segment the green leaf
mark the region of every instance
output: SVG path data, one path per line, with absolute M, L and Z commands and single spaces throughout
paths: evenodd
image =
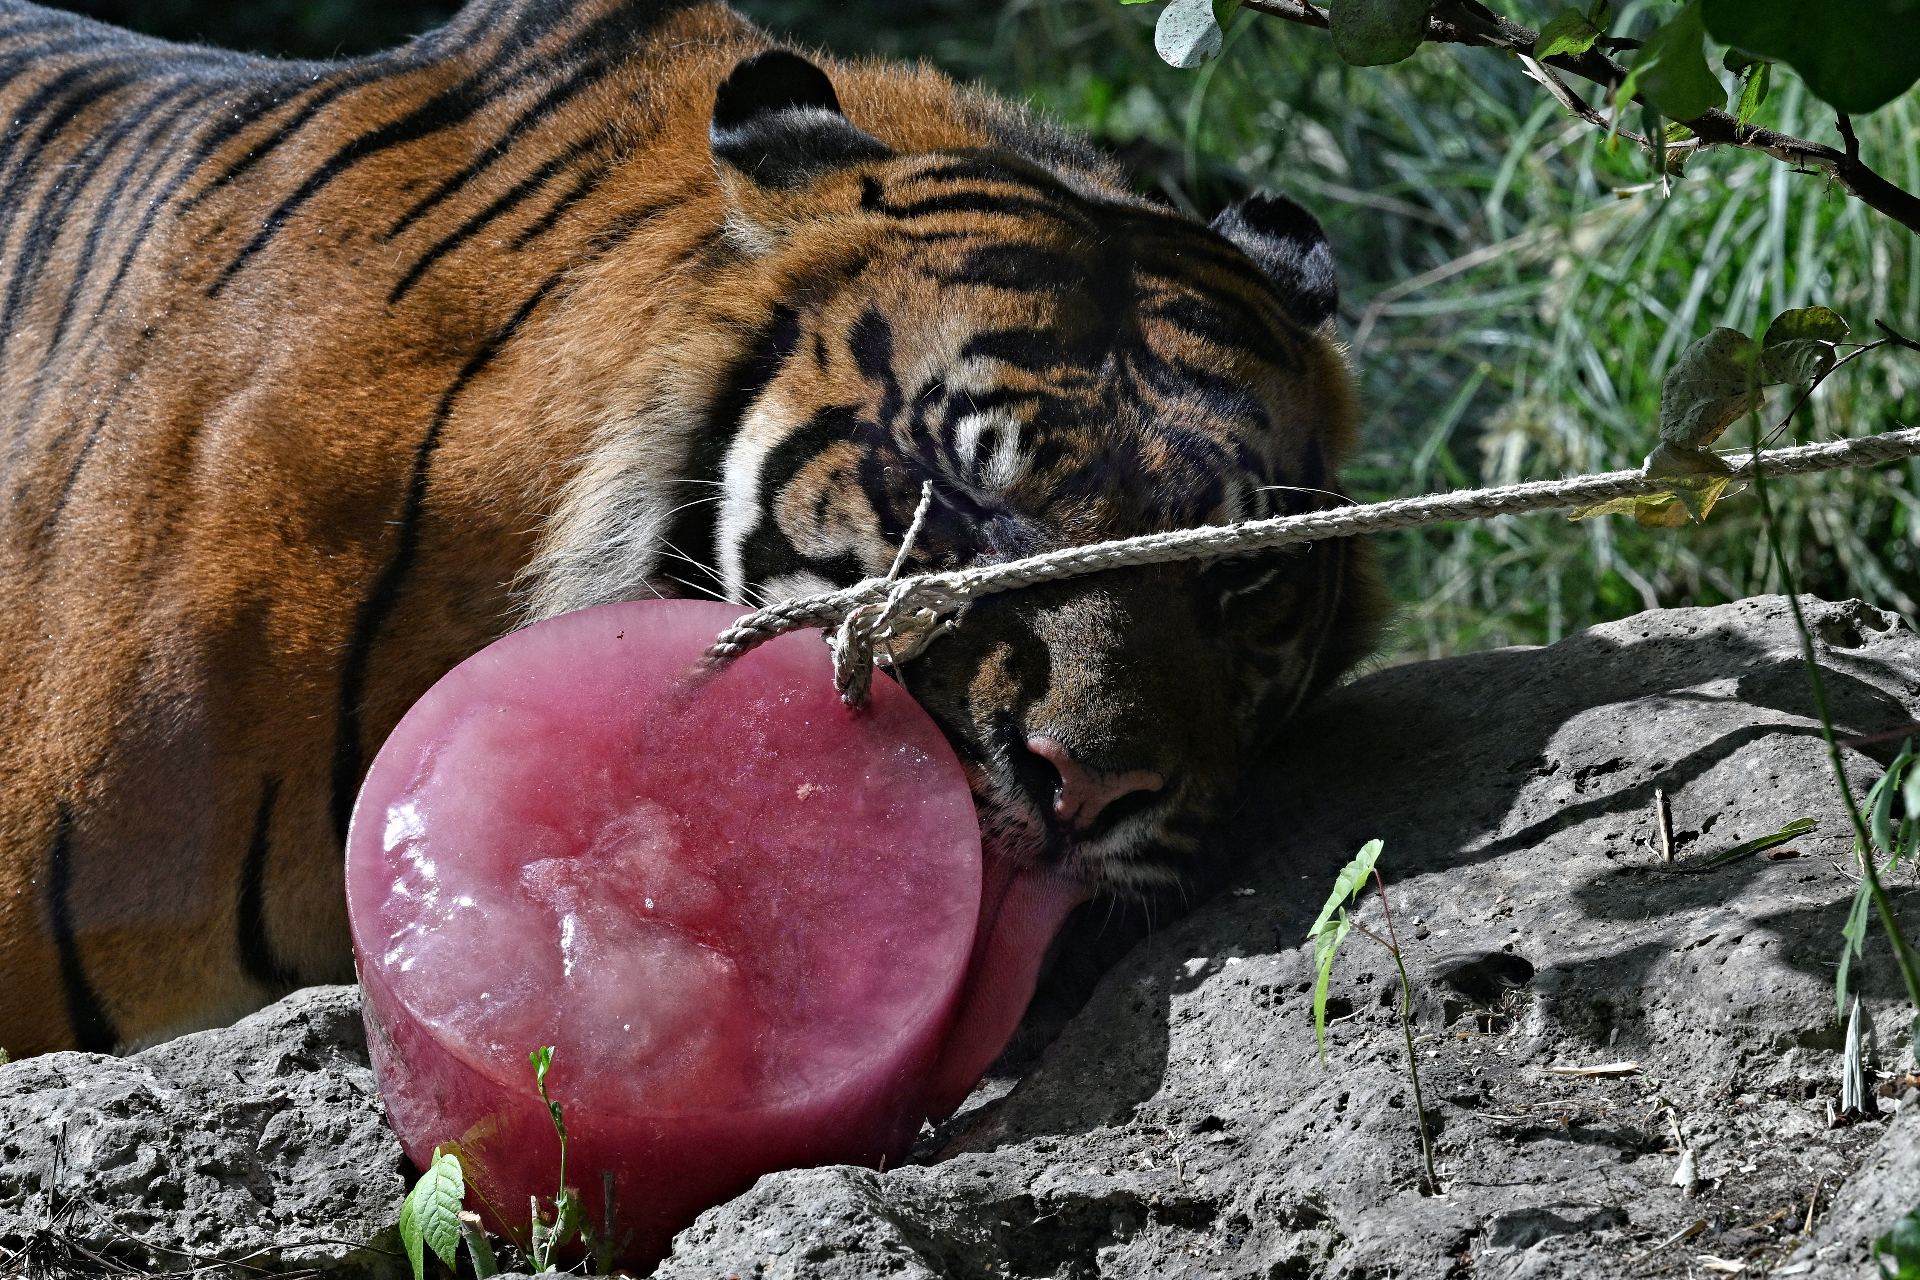
M 1558 15 L 1541 30 L 1534 46 L 1533 57 L 1542 60 L 1561 54 L 1576 55 L 1587 52 L 1605 30 L 1578 9 L 1569 9 Z
M 567 1136 L 561 1107 L 547 1095 L 546 1078 L 551 1065 L 554 1050 L 552 1046 L 543 1046 L 529 1053 L 529 1059 L 535 1069 L 537 1088 L 550 1113 L 554 1127 L 563 1145 L 563 1161 L 564 1157 L 564 1146 Z
M 1874 1240 L 1872 1248 L 1873 1257 L 1882 1274 L 1894 1280 L 1920 1280 L 1920 1206 L 1897 1220 L 1889 1232 Z M 1881 1261 L 1883 1252 L 1891 1256 L 1897 1269 L 1889 1272 Z M 1916 1029 L 1920 1031 L 1920 1019 L 1916 1019 Z
M 1769 848 L 1788 842 L 1815 829 L 1819 823 L 1814 818 L 1800 818 L 1791 822 L 1774 832 L 1739 844 L 1694 867 L 1683 869 L 1688 874 L 1713 870 Z
M 1761 370 L 1765 381 L 1799 384 L 1812 383 L 1830 371 L 1836 359 L 1833 343 L 1847 336 L 1850 328 L 1837 314 L 1822 305 L 1786 311 L 1777 316 L 1767 330 L 1762 345 Z
M 1762 61 L 1756 61 L 1745 71 L 1742 85 L 1736 104 L 1737 122 L 1743 126 L 1747 125 L 1769 94 L 1772 64 Z
M 1915 761 L 1910 749 L 1904 748 L 1868 792 L 1867 801 L 1870 834 L 1875 846 L 1876 868 L 1883 859 L 1897 856 L 1899 851 L 1892 818 L 1892 804 L 1900 794 L 1900 779 L 1907 774 Z
M 1336 918 L 1310 935 L 1315 945 L 1316 985 L 1314 995 L 1314 1013 L 1316 1037 L 1322 1062 L 1326 1063 L 1325 1036 L 1325 1010 L 1331 969 L 1340 947 L 1352 929 L 1352 923 L 1345 910 L 1341 909 Z
M 1375 867 L 1384 844 L 1378 839 L 1367 842 L 1336 878 L 1334 889 L 1306 938 L 1314 944 L 1314 958 L 1317 974 L 1314 998 L 1315 1030 L 1322 1060 L 1325 1063 L 1325 1008 L 1330 972 L 1340 946 L 1354 927 L 1344 907 L 1351 900 L 1356 899 Z
M 1693 516 L 1687 504 L 1675 500 L 1678 495 L 1662 494 L 1639 499 L 1632 513 L 1636 523 L 1647 528 L 1675 528 L 1684 526 Z
M 584 1215 L 576 1188 L 563 1188 L 555 1200 L 553 1224 L 549 1227 L 543 1244 L 546 1251 L 544 1257 L 549 1263 L 548 1269 L 554 1269 L 551 1262 L 553 1256 L 579 1232 L 584 1222 Z
M 1680 121 L 1691 120 L 1725 103 L 1726 92 L 1705 59 L 1703 49 L 1704 31 L 1700 11 L 1700 0 L 1695 0 L 1644 42 L 1619 96 L 1624 102 L 1637 91 L 1665 116 Z
M 1753 365 L 1756 349 L 1747 335 L 1731 328 L 1717 328 L 1687 347 L 1663 380 L 1660 431 L 1663 441 L 1700 450 L 1713 442 L 1733 422 L 1763 404 Z
M 1871 885 L 1863 878 L 1856 891 L 1847 921 L 1842 930 L 1843 945 L 1836 972 L 1836 1018 L 1845 1020 L 1849 975 L 1852 960 L 1863 955 L 1871 897 Z
M 1634 515 L 1637 504 L 1643 500 L 1634 496 L 1627 496 L 1575 508 L 1569 516 L 1570 520 L 1588 519 L 1614 514 Z
M 1212 8 L 1217 26 L 1224 30 L 1244 0 L 1211 0 Z
M 1755 56 L 1745 51 L 1730 47 L 1723 52 L 1722 64 L 1724 69 L 1735 74 L 1743 74 L 1755 66 L 1771 64 L 1772 60 Z M 1122 0 L 1123 3 L 1139 3 L 1145 0 Z
M 1351 66 L 1370 66 L 1397 63 L 1412 55 L 1424 40 L 1428 27 L 1429 0 L 1335 0 L 1329 13 L 1332 40 L 1336 53 Z
M 1156 52 L 1170 65 L 1184 70 L 1198 67 L 1206 58 L 1220 54 L 1223 40 L 1222 28 L 1216 17 L 1212 0 L 1171 0 L 1157 20 L 1154 40 Z
M 1900 858 L 1911 858 L 1920 842 L 1920 768 L 1911 767 L 1903 781 L 1901 793 L 1905 815 L 1902 820 L 1900 849 L 1896 852 Z M 1910 739 L 1903 750 L 1911 750 Z
M 464 1180 L 459 1159 L 447 1146 L 437 1148 L 432 1162 L 403 1202 L 399 1228 L 416 1280 L 424 1280 L 424 1246 L 429 1247 L 450 1268 L 455 1266 L 456 1252 L 460 1237 L 460 1215 L 464 1194 Z
M 1729 483 L 1732 473 L 1732 467 L 1718 455 L 1705 450 L 1663 442 L 1646 459 L 1644 470 L 1649 477 L 1667 480 L 1669 489 L 1695 521 L 1702 523 Z
M 1861 115 L 1876 110 L 1908 90 L 1920 77 L 1920 5 L 1910 0 L 1851 0 L 1843 7 L 1809 4 L 1801 0 L 1701 0 L 1705 29 L 1716 40 L 1753 54 L 1787 63 L 1799 73 L 1813 93 L 1840 111 Z
M 1673 493 L 1657 493 L 1652 495 L 1623 497 L 1574 509 L 1568 518 L 1575 520 L 1614 514 L 1628 515 L 1644 528 L 1670 528 L 1684 526 L 1691 518 L 1686 506 L 1678 503 Z
M 1842 341 L 1850 334 L 1850 328 L 1844 319 L 1827 307 L 1818 305 L 1784 311 L 1775 317 L 1766 331 L 1763 340 L 1763 347 L 1771 347 L 1786 341 L 1807 339 L 1834 342 Z

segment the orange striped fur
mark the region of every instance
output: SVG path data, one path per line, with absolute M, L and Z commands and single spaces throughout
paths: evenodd
M 379 57 L 334 64 L 285 63 L 153 41 L 12 0 L 0 1 L 0 412 L 6 420 L 0 631 L 0 1044 L 17 1055 L 67 1048 L 120 1051 L 243 1015 L 298 984 L 352 980 L 341 878 L 341 839 L 362 770 L 403 711 L 446 669 L 524 620 L 610 599 L 702 592 L 746 600 L 885 570 L 925 477 L 942 495 L 916 560 L 924 567 L 1319 504 L 1351 442 L 1351 394 L 1340 354 L 1227 236 L 1139 202 L 1084 144 L 924 68 L 821 60 L 845 114 L 766 111 L 748 121 L 745 156 L 770 118 L 863 144 L 783 185 L 709 142 L 717 85 L 772 41 L 722 5 L 610 0 L 476 0 L 447 28 Z M 1127 891 L 1176 882 L 1205 854 L 1201 833 L 1258 735 L 1358 658 L 1377 610 L 1360 549 L 1330 544 L 1290 558 L 1109 575 L 981 609 L 905 674 L 967 759 L 988 825 L 1016 850 Z M 1056 822 L 1035 735 L 1065 742 L 1095 776 L 1159 769 L 1167 794 L 1095 831 Z

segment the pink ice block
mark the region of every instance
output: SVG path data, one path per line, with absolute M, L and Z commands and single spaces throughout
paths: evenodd
M 570 1128 L 568 1174 L 599 1221 L 603 1168 L 616 1174 L 620 1231 L 635 1231 L 626 1257 L 641 1264 L 663 1255 L 673 1232 L 769 1170 L 826 1163 L 899 1161 L 930 1109 L 949 1109 L 1005 1039 L 1064 906 L 1050 906 L 1026 930 L 1011 982 L 978 1020 L 987 1039 L 941 1068 L 983 906 L 980 835 L 964 772 L 936 726 L 891 680 L 876 678 L 870 710 L 842 708 L 818 632 L 793 633 L 761 648 L 686 699 L 680 682 L 713 635 L 741 612 L 718 602 L 656 601 L 585 609 L 511 634 L 451 671 L 408 713 L 371 765 L 348 837 L 347 889 L 374 1066 L 394 1129 L 417 1165 L 445 1140 L 462 1144 L 486 1205 L 524 1236 L 529 1196 L 554 1194 L 559 1149 L 527 1059 L 535 1046 L 556 1046 L 548 1085 Z

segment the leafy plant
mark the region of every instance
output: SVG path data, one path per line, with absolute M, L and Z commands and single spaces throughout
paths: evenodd
M 1330 974 L 1341 945 L 1354 929 L 1386 948 L 1392 957 L 1399 975 L 1401 990 L 1399 1016 L 1404 1038 L 1428 1190 L 1437 1195 L 1441 1188 L 1433 1162 L 1432 1147 L 1419 1081 L 1417 1059 L 1411 1029 L 1411 991 L 1384 886 L 1377 865 L 1384 843 L 1378 839 L 1367 842 L 1337 876 L 1334 889 L 1306 938 L 1314 945 L 1315 968 L 1314 1013 L 1316 1037 L 1323 1064 L 1325 1060 L 1325 1011 Z M 1384 938 L 1362 925 L 1349 914 L 1348 904 L 1356 902 L 1370 875 L 1378 888 L 1387 932 Z
M 567 1185 L 566 1172 L 568 1139 L 562 1109 L 549 1095 L 545 1081 L 552 1062 L 553 1046 L 544 1046 L 531 1051 L 529 1059 L 534 1068 L 537 1088 L 547 1108 L 559 1141 L 559 1185 L 553 1200 L 552 1220 L 544 1214 L 537 1196 L 531 1200 L 531 1260 L 535 1272 L 557 1271 L 556 1253 L 582 1230 L 585 1219 L 577 1190 Z
M 1533 56 L 1537 59 L 1545 59 L 1560 55 L 1576 55 L 1586 53 L 1605 32 L 1610 8 L 1607 0 L 1596 0 L 1586 12 L 1576 8 L 1565 10 L 1542 28 L 1533 48 Z
M 1904 743 L 1900 753 L 1866 795 L 1866 838 L 1856 834 L 1855 859 L 1864 868 L 1871 864 L 1875 869 L 1873 876 L 1864 875 L 1857 888 L 1842 932 L 1843 942 L 1836 974 L 1836 1008 L 1840 1017 L 1845 1015 L 1851 964 L 1863 955 L 1870 911 L 1875 902 L 1874 882 L 1891 874 L 1920 847 L 1920 756 L 1914 755 L 1911 738 Z M 1903 814 L 1896 826 L 1891 813 L 1896 796 L 1902 801 Z M 1920 1020 L 1916 1019 L 1915 1034 L 1920 1037 Z M 1920 1038 L 1915 1040 L 1916 1055 L 1920 1055 Z M 1920 999 L 1915 999 L 1916 1010 L 1920 1012 Z
M 1703 44 L 1705 31 L 1700 11 L 1700 0 L 1695 0 L 1644 39 L 1627 76 L 1614 95 L 1617 103 L 1629 102 L 1639 93 L 1661 114 L 1673 120 L 1690 121 L 1726 104 L 1726 93 L 1705 59 Z
M 1647 147 L 1619 146 L 1549 95 L 1518 57 L 1499 54 L 1522 21 L 1546 33 L 1569 12 L 1586 19 L 1593 45 L 1552 58 L 1611 58 L 1625 76 L 1648 30 L 1681 11 L 1679 3 L 1621 6 L 1594 25 L 1587 1 L 1513 0 L 1493 51 L 1442 43 L 1441 20 L 1429 25 L 1428 48 L 1386 71 L 1349 71 L 1328 37 L 1278 17 L 1310 8 L 1293 0 L 1243 7 L 1225 27 L 1221 52 L 1196 72 L 1172 70 L 1152 53 L 1151 15 L 1105 0 L 1035 0 L 1004 12 L 992 57 L 963 64 L 1152 160 L 1155 189 L 1207 216 L 1232 194 L 1221 173 L 1298 197 L 1329 225 L 1346 301 L 1341 319 L 1367 392 L 1361 451 L 1346 474 L 1355 497 L 1369 500 L 1639 465 L 1664 375 L 1683 349 L 1714 326 L 1762 333 L 1770 315 L 1824 301 L 1858 330 L 1876 314 L 1911 333 L 1920 326 L 1920 250 L 1901 224 L 1846 196 L 1832 166 L 1845 158 L 1833 116 L 1791 66 L 1708 44 L 1709 64 L 1732 91 L 1719 134 L 1669 128 L 1666 183 Z M 1394 659 L 1555 640 L 1582 626 L 1661 605 L 1712 604 L 1781 588 L 1750 494 L 1711 528 L 1676 538 L 1671 525 L 1689 518 L 1670 501 L 1659 525 L 1514 521 L 1410 530 L 1381 540 L 1399 611 Z M 1920 467 L 1897 466 L 1775 485 L 1786 548 L 1803 588 L 1833 598 L 1853 596 L 1920 618 Z M 1917 420 L 1920 385 L 1880 353 L 1867 356 L 1855 381 L 1828 388 L 1795 417 L 1796 436 L 1818 440 Z M 1861 161 L 1896 179 L 1920 173 L 1920 97 L 1909 93 L 1870 116 L 1851 118 Z M 1804 166 L 1773 166 L 1717 140 L 1739 129 L 1815 141 Z M 1567 86 L 1578 73 L 1543 62 Z M 1637 107 L 1618 118 L 1640 129 Z
M 455 1268 L 457 1251 L 464 1237 L 476 1276 L 482 1280 L 497 1274 L 497 1261 L 475 1216 L 463 1212 L 465 1189 L 464 1173 L 455 1143 L 437 1146 L 429 1165 L 403 1202 L 399 1222 L 399 1231 L 416 1280 L 424 1280 L 424 1253 L 428 1247 L 450 1268 Z
M 1755 55 L 1778 59 L 1793 67 L 1817 95 L 1843 112 L 1862 114 L 1879 109 L 1920 80 L 1920 8 L 1905 0 L 1854 0 L 1842 11 L 1816 9 L 1794 0 L 1700 0 L 1705 30 L 1717 40 Z
M 478 1215 L 462 1209 L 467 1189 L 462 1151 L 456 1142 L 436 1146 L 431 1162 L 402 1204 L 399 1229 L 416 1280 L 424 1280 L 425 1253 L 428 1248 L 450 1268 L 455 1268 L 458 1246 L 464 1241 L 477 1278 L 481 1280 L 498 1274 L 498 1262 Z M 545 1045 L 529 1053 L 538 1092 L 546 1106 L 560 1144 L 559 1183 L 550 1217 L 536 1196 L 531 1200 L 529 1236 L 521 1242 L 532 1270 L 537 1273 L 558 1272 L 558 1253 L 577 1235 L 593 1257 L 597 1274 L 611 1275 L 617 1252 L 627 1241 L 616 1237 L 615 1182 L 611 1171 L 603 1172 L 603 1227 L 596 1232 L 585 1215 L 578 1191 L 566 1183 L 568 1137 L 562 1107 L 548 1094 L 547 1079 L 555 1049 Z
M 1852 960 L 1863 953 L 1868 901 L 1876 908 L 1915 1013 L 1912 1029 L 1912 1048 L 1920 1056 L 1920 965 L 1898 925 L 1890 898 L 1881 879 L 1883 854 L 1887 860 L 1884 869 L 1891 871 L 1920 837 L 1920 809 L 1909 810 L 1896 833 L 1891 820 L 1891 806 L 1897 787 L 1905 794 L 1910 783 L 1914 799 L 1920 802 L 1920 780 L 1913 777 L 1910 743 L 1869 792 L 1869 807 L 1875 819 L 1871 826 L 1855 800 L 1838 743 L 1813 638 L 1781 546 L 1778 524 L 1773 518 L 1763 469 L 1758 464 L 1758 430 L 1754 447 L 1753 488 L 1763 524 L 1786 587 L 1786 594 L 1800 643 L 1810 689 L 1836 785 L 1854 831 L 1856 862 L 1864 876 L 1843 931 L 1843 949 L 1836 977 L 1837 1014 L 1844 1016 L 1847 974 Z M 1758 381 L 1760 360 L 1756 357 L 1754 378 Z
M 1736 419 L 1757 413 L 1764 404 L 1766 386 L 1785 382 L 1806 383 L 1810 392 L 1839 366 L 1834 345 L 1850 332 L 1845 322 L 1827 307 L 1815 306 L 1781 312 L 1758 342 L 1738 330 L 1721 326 L 1688 346 L 1666 376 L 1661 390 L 1660 443 L 1644 464 L 1647 475 L 1670 480 L 1668 493 L 1616 499 L 1576 509 L 1571 518 L 1581 519 L 1616 513 L 1632 515 L 1637 523 L 1651 527 L 1672 527 L 1691 519 L 1703 523 L 1734 474 L 1731 465 L 1708 449 Z M 1791 421 L 1791 411 L 1776 431 Z

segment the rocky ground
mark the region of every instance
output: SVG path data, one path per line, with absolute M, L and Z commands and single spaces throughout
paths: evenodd
M 1177 1276 L 1311 1277 L 1873 1275 L 1866 1244 L 1920 1199 L 1920 1110 L 1907 1091 L 1906 1006 L 1884 944 L 1874 941 L 1859 976 L 1880 1097 L 1866 1118 L 1837 1115 L 1841 1040 L 1832 984 L 1840 930 L 1854 887 L 1849 847 L 1784 600 L 1758 599 L 1718 608 L 1643 614 L 1542 649 L 1512 649 L 1378 671 L 1346 687 L 1289 731 L 1225 838 L 1242 862 L 1227 890 L 1129 951 L 1019 1080 L 991 1079 L 910 1165 L 883 1173 L 837 1167 L 773 1175 L 683 1232 L 660 1277 Z M 85 1248 L 161 1268 L 244 1255 L 257 1267 L 378 1271 L 402 1188 L 398 1151 L 377 1121 L 348 988 L 299 994 L 227 1032 L 203 1033 L 122 1061 L 60 1054 L 0 1069 L 0 1248 Z M 1386 841 L 1382 865 L 1415 992 L 1415 1045 L 1442 1193 L 1425 1186 L 1391 956 L 1355 934 L 1334 971 L 1326 1063 L 1314 1048 L 1307 931 L 1340 866 L 1370 837 Z M 1920 641 L 1886 614 L 1850 603 L 1811 605 L 1836 717 L 1847 735 L 1879 734 L 1920 720 Z M 1803 816 L 1820 823 L 1785 856 L 1756 855 L 1707 871 L 1712 856 Z M 1678 860 L 1666 865 L 1653 838 L 1654 789 L 1670 796 Z M 1888 739 L 1845 756 L 1861 791 L 1899 747 Z M 1376 930 L 1385 922 L 1371 894 L 1358 917 Z

